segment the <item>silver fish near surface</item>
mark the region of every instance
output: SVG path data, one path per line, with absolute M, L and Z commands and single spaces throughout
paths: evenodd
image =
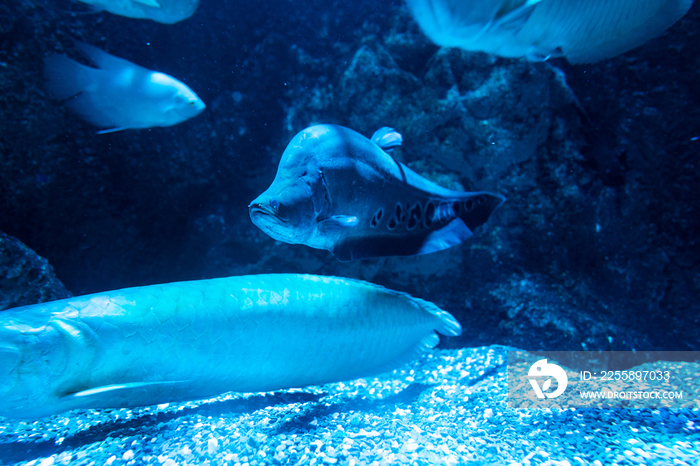
M 451 315 L 431 303 L 359 280 L 309 275 L 275 274 L 232 277 L 129 288 L 5 310 L 0 315 L 0 416 L 15 418 L 36 418 L 75 409 L 134 407 L 212 397 L 227 392 L 258 392 L 344 381 L 368 376 L 395 369 L 435 346 L 440 341 L 435 331 L 452 337 L 461 334 L 461 326 Z
M 138 129 L 170 126 L 181 123 L 201 113 L 206 106 L 189 87 L 172 77 L 163 73 L 146 69 L 128 61 L 111 55 L 93 46 L 77 42 L 78 49 L 99 68 L 92 68 L 76 62 L 63 55 L 55 54 L 45 57 L 45 72 L 48 88 L 57 99 L 66 100 L 65 104 L 89 123 L 107 129 L 97 132 L 101 134 L 128 129 Z
M 332 125 L 317 125 L 304 130 L 295 136 L 284 151 L 273 184 L 249 205 L 249 212 L 253 223 L 274 239 L 293 244 L 303 244 L 315 248 L 328 250 L 342 262 L 373 257 L 419 255 L 443 250 L 461 243 L 472 235 L 473 230 L 487 221 L 492 211 L 505 201 L 504 196 L 483 192 L 464 192 L 449 190 L 427 180 L 395 160 L 385 151 L 401 144 L 402 136 L 391 128 L 382 128 L 375 133 L 371 140 L 348 128 Z
M 97 11 L 106 11 L 116 15 L 138 19 L 150 19 L 160 23 L 171 24 L 181 21 L 190 17 L 196 10 L 200 0 L 77 0 L 81 2 L 89 5 Z
M 641 45 L 662 33 L 686 14 L 692 4 L 691 0 L 429 0 L 406 0 L 412 14 L 426 35 L 439 46 L 457 47 L 470 51 L 480 51 L 511 58 L 525 57 L 534 62 L 556 57 L 565 57 L 572 64 L 591 63 L 616 56 Z

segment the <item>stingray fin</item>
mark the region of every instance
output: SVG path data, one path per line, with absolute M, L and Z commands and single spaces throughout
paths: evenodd
M 528 0 L 523 4 L 499 16 L 493 21 L 492 26 L 494 29 L 498 29 L 506 31 L 510 30 L 512 31 L 521 29 L 529 19 L 533 12 L 535 7 L 539 4 L 541 0 Z
M 401 146 L 403 139 L 401 134 L 392 128 L 388 127 L 382 127 L 375 131 L 371 138 L 371 141 L 378 145 L 382 149 L 387 152 L 391 151 L 396 147 Z
M 63 395 L 60 399 L 68 401 L 77 399 L 88 400 L 96 400 L 109 399 L 115 397 L 126 397 L 136 391 L 158 386 L 163 386 L 163 388 L 172 387 L 183 383 L 186 381 L 163 381 L 159 382 L 137 382 L 121 384 L 115 384 L 97 387 Z

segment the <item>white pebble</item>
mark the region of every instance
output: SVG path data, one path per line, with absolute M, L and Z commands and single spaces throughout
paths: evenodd
M 51 466 L 53 465 L 55 460 L 54 459 L 53 457 L 48 457 L 41 461 L 42 462 L 38 465 L 41 466 Z
M 125 461 L 129 461 L 134 458 L 134 454 L 133 450 L 128 450 L 122 455 L 122 459 Z
M 210 438 L 207 444 L 207 448 L 209 455 L 213 455 L 218 449 L 218 440 L 215 438 Z
M 486 418 L 487 419 L 492 417 L 493 416 L 493 412 L 492 408 L 487 408 L 484 412 L 484 418 Z
M 412 452 L 418 449 L 419 447 L 420 446 L 416 443 L 412 441 L 410 441 L 404 445 L 404 450 L 408 452 Z

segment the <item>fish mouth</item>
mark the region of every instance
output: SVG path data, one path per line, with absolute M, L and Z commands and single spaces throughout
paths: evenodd
M 279 215 L 270 208 L 263 204 L 257 203 L 253 203 L 249 205 L 249 215 L 251 216 L 251 220 L 255 216 L 261 215 L 267 217 L 271 217 L 281 223 L 289 223 L 289 220 L 279 217 Z

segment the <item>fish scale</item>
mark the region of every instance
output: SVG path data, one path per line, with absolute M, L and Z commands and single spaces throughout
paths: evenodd
M 228 391 L 255 392 L 336 382 L 371 375 L 400 366 L 437 343 L 436 331 L 446 335 L 458 335 L 462 329 L 452 316 L 428 302 L 366 282 L 330 277 L 279 274 L 234 277 L 131 288 L 7 310 L 0 314 L 0 412 L 2 416 L 22 418 L 38 417 L 78 408 L 110 408 L 131 407 L 212 397 Z

